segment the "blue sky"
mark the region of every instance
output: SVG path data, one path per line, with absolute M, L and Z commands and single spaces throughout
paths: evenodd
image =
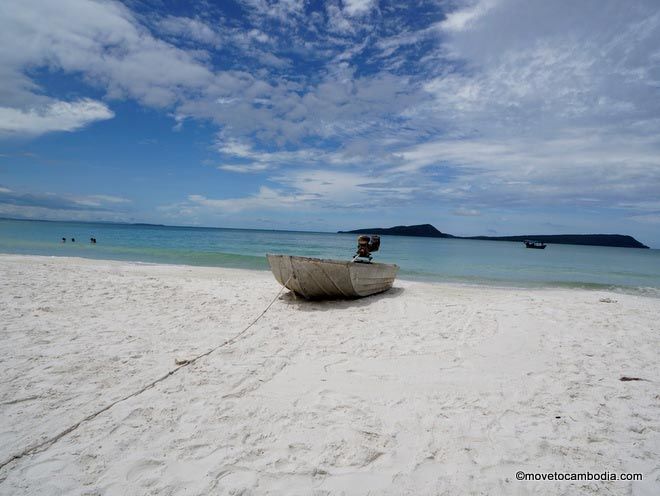
M 207 2 L 61 0 L 57 2 L 6 0 L 0 4 L 0 216 L 310 230 L 331 230 L 429 222 L 444 231 L 459 235 L 594 232 L 626 232 L 651 245 L 660 246 L 660 6 L 657 1 L 468 0 L 391 2 L 377 0 L 309 1 L 246 0 Z

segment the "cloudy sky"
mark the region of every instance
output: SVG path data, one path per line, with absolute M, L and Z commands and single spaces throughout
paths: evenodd
M 0 216 L 55 219 L 109 220 L 187 225 L 323 230 L 431 222 L 443 231 L 462 235 L 591 232 L 626 232 L 649 244 L 660 247 L 660 5 L 658 1 L 426 0 L 393 3 L 379 0 L 229 0 L 200 2 L 67 0 L 5 0 L 0 3 Z

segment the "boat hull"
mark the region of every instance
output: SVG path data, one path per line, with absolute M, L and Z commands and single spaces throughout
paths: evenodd
M 369 263 L 362 263 L 283 255 L 276 255 L 268 254 L 267 258 L 273 274 L 279 283 L 297 294 L 309 299 L 359 298 L 386 291 L 391 288 L 398 270 L 398 266 L 393 264 Z

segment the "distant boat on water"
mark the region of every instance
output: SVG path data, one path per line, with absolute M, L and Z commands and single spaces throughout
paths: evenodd
M 538 241 L 528 240 L 524 240 L 524 243 L 526 248 L 535 249 L 545 249 L 547 245 L 545 243 Z
M 378 250 L 380 245 L 380 236 L 359 236 L 358 241 L 358 250 L 356 256 L 350 261 L 335 260 L 285 255 L 268 254 L 267 258 L 273 274 L 278 282 L 296 294 L 308 299 L 360 298 L 389 290 L 392 286 L 399 268 L 396 264 L 372 263 L 371 253 Z

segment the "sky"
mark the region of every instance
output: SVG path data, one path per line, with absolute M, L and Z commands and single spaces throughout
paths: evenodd
M 374 0 L 231 0 L 198 2 L 67 0 L 3 0 L 0 4 L 0 216 L 60 220 L 92 220 L 254 228 L 332 231 L 368 227 L 428 223 L 455 235 L 623 233 L 660 248 L 660 4 L 657 0 L 625 2 L 618 0 L 424 0 L 401 2 Z

